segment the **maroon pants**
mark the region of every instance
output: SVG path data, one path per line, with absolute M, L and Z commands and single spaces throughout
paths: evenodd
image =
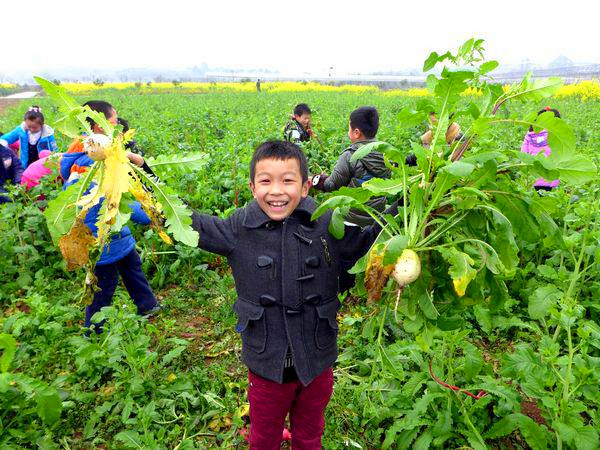
M 279 449 L 281 444 L 285 418 L 289 412 L 293 450 L 310 450 L 321 449 L 321 439 L 324 429 L 324 412 L 333 392 L 333 371 L 331 367 L 324 371 L 307 386 L 303 386 L 299 380 L 281 384 L 265 379 L 249 371 L 248 399 L 250 406 L 250 449 L 255 450 L 266 450 Z

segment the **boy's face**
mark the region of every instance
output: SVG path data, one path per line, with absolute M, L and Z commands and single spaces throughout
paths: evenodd
M 106 120 L 110 123 L 110 124 L 114 126 L 118 124 L 118 117 L 117 112 L 113 107 L 111 116 Z M 94 124 L 92 128 L 92 131 L 97 134 L 105 134 L 105 132 L 98 124 Z
M 303 114 L 299 116 L 294 114 L 294 118 L 306 129 L 310 128 L 311 117 L 311 113 L 303 113 Z
M 303 182 L 298 159 L 292 158 L 282 160 L 271 158 L 265 158 L 256 163 L 254 180 L 249 183 L 253 195 L 260 207 L 272 220 L 281 221 L 291 215 L 302 199 L 308 195 L 308 180 Z

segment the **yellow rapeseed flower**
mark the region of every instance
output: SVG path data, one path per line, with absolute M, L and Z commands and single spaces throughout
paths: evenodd
M 68 91 L 75 94 L 83 94 L 102 89 L 114 89 L 118 90 L 135 89 L 145 93 L 166 93 L 181 92 L 190 94 L 197 93 L 222 92 L 254 92 L 256 87 L 254 82 L 183 82 L 179 83 L 167 82 L 136 83 L 130 82 L 106 82 L 100 86 L 90 83 L 63 83 L 62 86 Z M 395 89 L 382 92 L 377 86 L 361 85 L 342 85 L 338 86 L 313 82 L 281 81 L 263 82 L 260 89 L 264 92 L 339 92 L 362 93 L 380 93 L 384 96 L 399 97 L 424 97 L 432 94 L 425 88 Z M 596 79 L 562 86 L 555 96 L 557 98 L 576 97 L 584 101 L 596 99 L 600 99 L 600 82 Z M 468 96 L 479 96 L 483 94 L 476 88 L 469 87 L 461 95 Z M 0 87 L 15 87 L 10 84 L 0 84 Z M 506 92 L 511 85 L 504 85 L 502 89 Z

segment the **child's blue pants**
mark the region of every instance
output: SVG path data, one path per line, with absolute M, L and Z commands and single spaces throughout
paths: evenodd
M 120 275 L 127 290 L 133 301 L 137 307 L 137 313 L 142 314 L 159 305 L 142 270 L 140 257 L 136 250 L 134 249 L 122 259 L 110 264 L 96 266 L 95 272 L 98 282 L 98 286 L 101 290 L 95 293 L 92 303 L 86 309 L 86 313 L 84 325 L 86 328 L 90 326 L 92 316 L 103 307 L 108 306 L 112 303 L 113 296 L 117 286 Z M 101 324 L 96 324 L 96 332 L 101 332 Z

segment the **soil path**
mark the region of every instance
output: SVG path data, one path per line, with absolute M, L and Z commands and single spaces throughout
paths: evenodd
M 4 97 L 0 97 L 0 116 L 4 113 L 6 109 L 18 104 L 21 100 L 26 99 L 34 98 L 39 92 L 35 91 L 29 91 L 25 92 L 21 92 Z
M 28 91 L 24 92 L 17 93 L 4 97 L 1 98 L 3 99 L 23 99 L 32 98 L 36 96 L 39 92 L 37 91 Z

